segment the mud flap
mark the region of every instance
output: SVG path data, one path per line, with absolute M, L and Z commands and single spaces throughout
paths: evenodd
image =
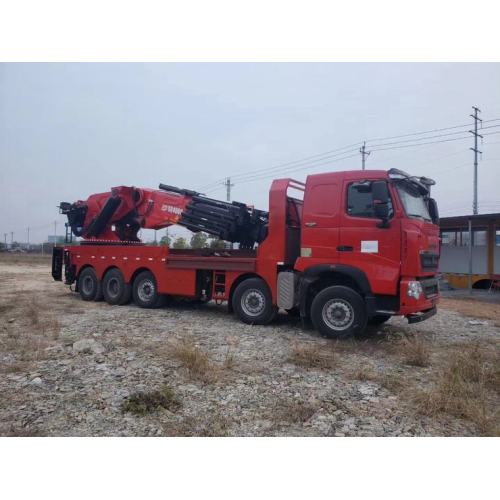
M 58 281 L 62 281 L 62 277 L 63 257 L 64 247 L 53 247 L 52 260 L 52 276 L 54 280 Z

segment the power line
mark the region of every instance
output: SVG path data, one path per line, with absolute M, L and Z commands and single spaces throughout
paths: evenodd
M 370 152 L 378 151 L 382 151 L 427 145 L 469 139 L 470 135 L 458 138 L 446 139 L 435 141 L 430 141 L 422 143 L 409 144 L 376 149 L 374 149 Z M 311 168 L 320 166 L 357 156 L 356 154 L 345 157 L 335 158 L 325 162 L 320 159 L 313 162 L 291 168 L 292 169 L 286 169 L 286 173 L 290 173 L 307 168 Z M 240 180 L 239 183 L 243 183 L 273 177 L 277 172 L 266 172 L 262 174 L 256 174 L 250 175 L 245 179 Z M 484 136 L 492 135 L 500 133 L 500 131 L 484 134 Z M 220 188 L 216 187 L 206 192 L 208 193 L 215 191 Z M 321 164 L 316 162 L 321 161 Z
M 467 130 L 460 130 L 462 131 L 448 132 L 450 133 L 441 134 L 419 138 L 390 142 L 377 144 L 371 144 L 372 149 L 381 146 L 396 145 L 404 143 L 410 143 L 418 141 L 422 141 L 430 139 L 445 137 L 455 135 L 464 134 L 468 132 Z M 500 127 L 500 125 L 496 125 L 495 127 Z
M 295 165 L 310 160 L 317 159 L 314 161 L 320 161 L 346 153 L 348 148 L 352 148 L 359 145 L 362 141 L 357 141 L 357 142 L 338 148 L 305 157 L 292 161 L 279 164 L 273 167 L 266 167 L 251 171 L 232 175 L 231 179 L 239 179 L 263 172 L 269 172 L 283 169 L 286 167 Z M 220 179 L 201 188 L 202 189 L 206 189 L 216 185 L 224 181 L 224 179 Z
M 371 138 L 368 142 L 388 140 L 409 137 L 417 135 L 423 135 L 431 133 L 467 127 L 471 126 L 473 124 L 464 124 L 450 127 L 446 127 L 417 132 L 393 136 L 384 137 L 380 138 Z
M 396 139 L 405 137 L 409 137 L 417 135 L 424 135 L 430 133 L 439 132 L 447 130 L 451 130 L 460 128 L 469 127 L 473 125 L 473 123 L 469 123 L 467 124 L 459 125 L 428 130 L 399 135 L 380 138 L 373 138 L 367 141 L 368 142 Z M 500 121 L 500 118 L 493 118 L 495 119 L 486 120 L 482 123 L 486 123 L 496 121 Z
M 320 167 L 318 166 L 328 165 L 332 163 L 353 158 L 358 156 L 358 151 L 356 153 L 346 156 L 329 160 L 324 162 L 313 165 L 313 168 Z M 246 180 L 239 182 L 239 184 L 261 180 L 271 177 L 274 177 L 274 173 L 269 174 L 262 174 Z M 287 173 L 293 173 L 302 170 L 306 169 L 311 168 L 311 165 L 307 165 L 305 166 L 301 166 L 293 168 L 287 171 Z
M 354 149 L 331 155 L 308 162 L 303 161 L 290 168 L 282 167 L 278 170 L 266 170 L 260 173 L 256 172 L 248 173 L 246 177 L 238 179 L 238 184 L 260 178 L 267 178 L 282 174 L 285 175 L 285 174 L 306 168 L 311 168 L 329 163 L 331 161 L 335 161 L 338 157 L 358 150 Z M 220 183 L 212 188 L 206 191 L 205 195 L 220 189 Z M 234 177 L 230 178 L 234 180 Z
M 360 140 L 349 145 L 309 156 L 296 160 L 280 164 L 273 167 L 267 167 L 234 175 L 230 177 L 239 181 L 248 178 L 252 178 L 256 174 L 276 171 L 289 166 L 301 164 L 306 161 L 311 160 L 322 161 L 328 159 L 332 153 L 348 153 L 347 149 L 360 144 Z M 473 124 L 468 123 L 449 127 L 444 127 L 411 133 L 372 139 L 365 142 L 373 142 L 382 141 L 407 137 L 411 137 L 449 130 L 454 130 L 465 127 L 469 127 Z M 379 146 L 393 145 L 405 142 L 425 141 L 428 139 L 442 137 L 450 135 L 455 135 L 468 132 L 466 130 L 462 130 L 446 134 L 441 134 L 437 136 L 432 136 L 419 138 L 409 139 L 405 141 L 396 141 L 395 143 L 381 144 L 376 144 L 371 147 L 381 147 Z M 200 188 L 200 191 L 206 190 L 213 191 L 217 188 L 224 179 L 219 179 Z M 483 123 L 500 121 L 500 117 L 488 120 Z M 462 140 L 462 138 L 457 138 L 457 140 Z M 424 145 L 428 143 L 418 143 Z M 500 126 L 496 124 L 494 127 Z
M 381 151 L 397 149 L 420 146 L 425 145 L 431 144 L 435 144 L 460 140 L 469 139 L 470 135 L 462 137 L 449 139 L 438 140 L 440 141 L 435 141 L 420 143 L 411 144 L 399 146 L 395 146 L 387 148 L 372 149 L 372 152 L 377 151 Z M 484 134 L 484 136 L 492 135 L 500 133 L 500 131 L 495 132 L 491 132 L 487 134 Z

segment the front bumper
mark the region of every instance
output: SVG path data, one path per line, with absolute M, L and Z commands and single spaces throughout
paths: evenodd
M 437 311 L 436 306 L 438 304 L 440 296 L 436 278 L 428 278 L 417 280 L 421 282 L 423 291 L 418 299 L 408 296 L 408 286 L 411 281 L 416 281 L 415 277 L 401 280 L 400 291 L 400 308 L 397 314 L 407 317 L 409 323 L 415 323 L 423 321 L 436 314 Z
M 409 314 L 405 316 L 407 319 L 409 324 L 417 323 L 425 320 L 433 316 L 437 313 L 437 308 L 435 307 L 433 308 L 422 312 Z

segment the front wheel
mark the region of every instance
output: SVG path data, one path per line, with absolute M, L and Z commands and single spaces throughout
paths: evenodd
M 236 313 L 239 319 L 245 323 L 262 325 L 271 322 L 276 316 L 277 312 L 277 308 L 272 302 L 272 296 L 266 284 L 262 279 L 256 278 L 249 278 L 239 284 L 236 288 L 233 295 L 232 302 L 233 309 Z
M 357 336 L 362 334 L 366 328 L 367 320 L 367 315 L 364 301 L 360 294 L 350 288 L 343 286 L 331 286 L 320 291 L 315 297 L 312 303 L 311 310 L 311 319 L 316 329 L 323 335 L 330 338 L 344 339 L 354 335 Z

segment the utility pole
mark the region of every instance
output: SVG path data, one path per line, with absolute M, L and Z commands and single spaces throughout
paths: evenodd
M 473 215 L 478 215 L 478 154 L 483 152 L 478 150 L 478 137 L 484 138 L 477 132 L 478 128 L 478 123 L 483 121 L 477 116 L 482 111 L 478 108 L 473 105 L 474 114 L 469 115 L 474 119 L 474 131 L 470 130 L 469 132 L 474 135 L 474 148 L 470 148 L 474 153 L 474 171 L 473 194 Z
M 7 233 L 4 233 L 5 248 L 7 248 Z
M 30 247 L 30 229 L 28 226 L 27 231 L 27 248 L 29 251 Z
M 10 234 L 11 234 L 11 247 L 12 249 L 13 241 L 13 237 L 14 233 L 12 230 Z
M 366 152 L 366 140 L 365 142 L 364 140 L 363 145 L 359 150 L 362 156 L 362 170 L 365 170 L 366 156 L 368 156 L 372 153 L 370 152 Z
M 235 185 L 231 183 L 230 177 L 227 177 L 223 184 L 226 188 L 226 199 L 228 202 L 231 201 L 231 187 L 233 187 Z

